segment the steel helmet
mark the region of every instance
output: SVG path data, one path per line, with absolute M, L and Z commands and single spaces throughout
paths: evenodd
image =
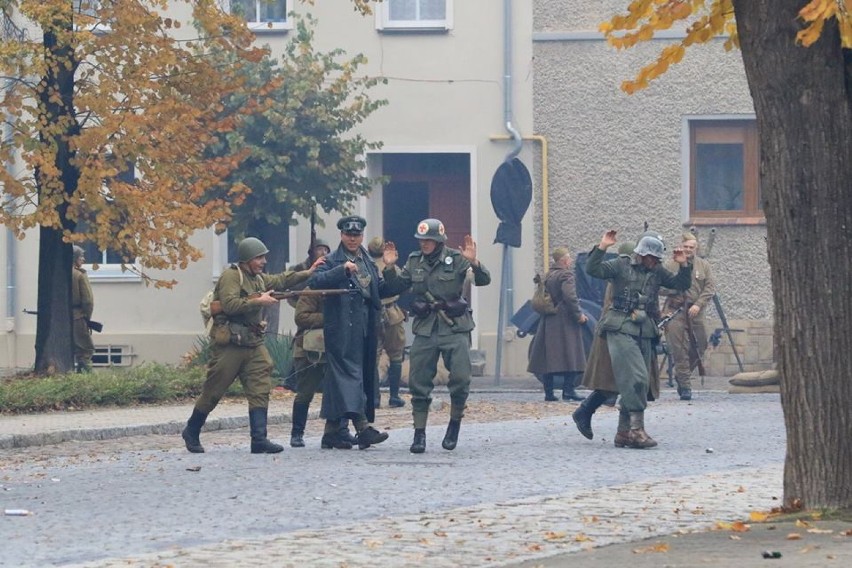
M 445 228 L 442 222 L 438 219 L 430 218 L 422 221 L 418 224 L 415 238 L 423 240 L 433 240 L 439 242 L 446 242 L 446 235 Z
M 648 235 L 640 238 L 635 248 L 634 253 L 640 256 L 653 256 L 659 259 L 664 258 L 665 245 L 660 237 Z
M 85 252 L 83 248 L 77 245 L 73 245 L 73 259 L 76 260 L 81 257 L 85 257 Z
M 247 262 L 259 256 L 266 255 L 269 251 L 265 245 L 261 240 L 254 237 L 248 237 L 241 241 L 238 246 L 238 254 L 239 262 Z
M 382 257 L 384 250 L 384 241 L 382 237 L 377 236 L 370 240 L 367 247 L 369 254 L 374 257 Z

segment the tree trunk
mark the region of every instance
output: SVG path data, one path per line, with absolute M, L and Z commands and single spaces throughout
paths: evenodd
M 76 192 L 79 179 L 79 170 L 73 163 L 74 152 L 69 141 L 79 133 L 73 98 L 76 64 L 71 46 L 59 43 L 55 32 L 46 28 L 43 40 L 46 70 L 39 87 L 39 111 L 45 125 L 42 129 L 39 141 L 42 147 L 55 150 L 55 165 L 60 174 L 61 189 L 55 188 L 55 179 L 37 168 L 35 173 L 40 201 L 54 201 L 56 205 L 60 227 L 41 227 L 39 246 L 38 307 L 35 349 L 35 373 L 40 374 L 64 373 L 74 369 L 71 296 L 72 246 L 62 240 L 62 231 L 73 231 L 76 224 L 67 218 L 68 199 Z M 71 26 L 71 4 L 67 3 L 67 12 L 58 14 L 54 26 L 68 30 Z M 57 192 L 63 195 L 61 200 L 56 199 Z
M 784 478 L 784 503 L 788 507 L 852 509 L 852 382 L 849 377 L 849 357 L 852 352 L 852 298 L 848 291 L 852 276 L 852 53 L 841 48 L 837 23 L 827 24 L 819 41 L 807 48 L 796 45 L 797 13 L 804 0 L 733 0 L 745 68 L 756 111 L 760 145 L 760 183 L 767 224 L 769 257 L 775 307 L 775 341 L 780 355 L 781 397 L 787 432 L 787 448 Z

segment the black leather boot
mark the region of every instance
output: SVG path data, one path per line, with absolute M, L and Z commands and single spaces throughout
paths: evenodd
M 554 383 L 554 379 L 553 375 L 548 373 L 543 376 L 543 385 L 545 397 L 544 400 L 548 402 L 558 400 L 553 393 Z
M 303 437 L 309 409 L 309 405 L 303 403 L 299 403 L 294 400 L 292 415 L 292 426 L 290 442 L 290 446 L 296 448 L 305 446 L 304 439 Z
M 442 442 L 442 447 L 447 450 L 454 450 L 457 444 L 460 428 L 461 419 L 450 419 L 446 432 Z
M 202 427 L 206 421 L 208 414 L 201 412 L 194 408 L 181 435 L 185 442 L 186 449 L 192 453 L 204 453 L 205 451 L 200 442 L 200 432 Z
M 580 433 L 589 440 L 593 439 L 593 433 L 591 425 L 592 416 L 599 407 L 605 403 L 609 394 L 599 390 L 595 390 L 585 399 L 573 413 L 572 417 Z
M 249 417 L 251 440 L 251 454 L 270 453 L 277 453 L 283 451 L 283 446 L 271 442 L 267 437 L 267 420 L 268 408 L 253 408 L 249 410 Z
M 388 406 L 394 408 L 404 407 L 405 403 L 399 396 L 399 391 L 401 379 L 402 366 L 402 362 L 391 362 L 389 366 L 387 378 L 389 386 L 389 395 Z
M 562 395 L 561 397 L 563 401 L 583 401 L 587 397 L 577 394 L 575 389 L 577 385 L 577 381 L 582 378 L 582 373 L 568 373 L 563 374 Z
M 357 445 L 357 437 L 352 434 L 348 428 L 349 420 L 348 418 L 343 418 L 340 422 L 338 432 L 338 436 L 342 441 L 347 442 L 352 446 Z
M 420 454 L 425 452 L 426 448 L 426 439 L 425 428 L 416 428 L 414 432 L 414 437 L 413 442 L 410 447 L 410 453 Z
M 369 426 L 357 433 L 357 439 L 358 447 L 362 450 L 368 448 L 372 445 L 378 444 L 388 439 L 389 436 L 387 432 L 380 432 L 371 426 Z

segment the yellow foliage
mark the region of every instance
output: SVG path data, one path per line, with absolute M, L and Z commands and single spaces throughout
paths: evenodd
M 657 31 L 669 29 L 679 23 L 683 23 L 686 36 L 678 44 L 679 51 L 670 50 L 670 46 L 662 50 L 655 62 L 642 68 L 633 81 L 623 81 L 621 89 L 630 94 L 647 87 L 649 81 L 662 75 L 671 64 L 680 62 L 684 54 L 684 49 L 692 45 L 706 43 L 719 36 L 725 36 L 724 49 L 730 51 L 740 46 L 732 0 L 633 0 L 626 8 L 627 14 L 618 14 L 599 25 L 598 29 L 606 38 L 609 44 L 619 49 L 627 48 L 652 39 Z M 837 20 L 843 47 L 852 50 L 852 0 L 801 0 L 805 4 L 798 14 L 806 26 L 797 33 L 796 39 L 802 46 L 809 46 L 820 37 L 826 22 L 833 18 Z

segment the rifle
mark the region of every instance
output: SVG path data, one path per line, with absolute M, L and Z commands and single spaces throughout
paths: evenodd
M 102 322 L 87 319 L 86 321 L 88 329 L 89 329 L 95 332 L 102 332 L 104 326 Z M 23 313 L 30 315 L 38 315 L 38 310 L 33 310 L 23 309 Z
M 438 315 L 448 326 L 453 327 L 455 326 L 455 321 L 451 318 L 448 315 L 445 311 L 441 306 L 445 306 L 445 304 L 438 302 L 432 294 L 427 290 L 424 295 Z
M 744 372 L 744 367 L 737 350 L 734 341 L 731 328 L 730 328 L 724 311 L 721 302 L 720 296 L 717 291 L 713 297 L 714 306 L 722 324 L 722 328 L 725 332 L 728 338 L 740 372 Z M 716 231 L 715 228 L 711 228 L 706 248 L 702 258 L 708 259 L 715 240 Z
M 662 330 L 663 328 L 683 310 L 683 306 L 680 306 L 674 311 L 660 320 L 657 324 L 657 328 Z
M 272 291 L 271 296 L 279 301 L 292 298 L 297 298 L 300 296 L 316 296 L 321 297 L 341 295 L 352 292 L 354 290 L 344 289 L 335 289 L 323 290 L 305 289 L 303 290 L 289 290 L 281 292 Z M 212 318 L 224 312 L 220 300 L 213 300 L 210 304 L 210 312 Z M 262 293 L 255 293 L 248 296 L 248 299 L 258 298 Z

